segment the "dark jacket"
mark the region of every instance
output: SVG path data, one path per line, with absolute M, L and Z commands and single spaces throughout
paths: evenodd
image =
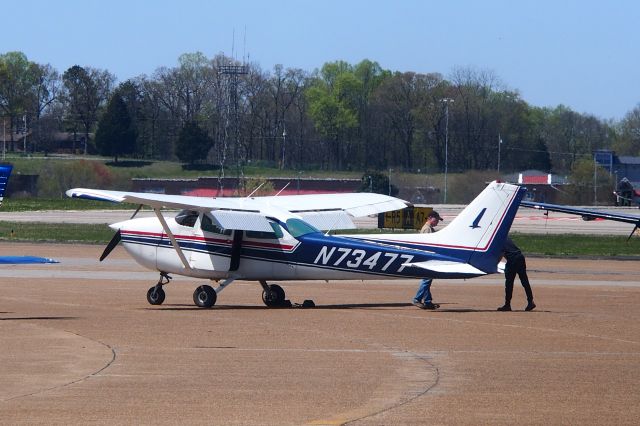
M 509 237 L 507 237 L 504 244 L 503 249 L 503 254 L 507 262 L 513 262 L 520 259 L 524 257 L 521 251 L 514 243 Z

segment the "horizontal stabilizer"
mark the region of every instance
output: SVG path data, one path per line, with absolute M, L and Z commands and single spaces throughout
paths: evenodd
M 486 275 L 486 272 L 478 269 L 467 263 L 449 261 L 435 260 L 426 261 L 413 263 L 405 263 L 403 266 L 409 267 L 410 266 L 416 267 L 435 272 L 451 274 L 463 274 Z

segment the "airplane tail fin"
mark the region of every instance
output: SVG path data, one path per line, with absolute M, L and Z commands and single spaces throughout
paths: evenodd
M 486 273 L 498 273 L 497 265 L 501 257 L 503 245 L 512 224 L 521 201 L 526 189 L 518 186 L 494 181 L 487 186 L 452 222 L 436 233 L 424 235 L 428 240 L 428 245 L 440 246 L 448 255 L 459 259 Z
M 0 207 L 2 203 L 8 182 L 9 177 L 12 171 L 13 165 L 3 164 L 5 165 L 0 165 Z

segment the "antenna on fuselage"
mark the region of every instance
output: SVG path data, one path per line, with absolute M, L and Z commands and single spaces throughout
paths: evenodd
M 266 182 L 261 183 L 254 191 L 252 191 L 246 198 L 248 199 L 249 198 L 259 190 Z
M 291 182 L 290 180 L 277 194 L 274 195 L 276 196 L 281 195 L 279 194 L 283 192 L 281 191 L 283 191 L 288 187 Z

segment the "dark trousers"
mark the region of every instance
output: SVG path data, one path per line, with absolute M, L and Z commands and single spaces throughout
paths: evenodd
M 526 270 L 526 262 L 524 256 L 520 256 L 513 260 L 508 260 L 505 267 L 505 304 L 509 306 L 512 297 L 514 281 L 517 274 L 518 275 L 527 297 L 527 300 L 530 304 L 533 300 L 533 296 Z

